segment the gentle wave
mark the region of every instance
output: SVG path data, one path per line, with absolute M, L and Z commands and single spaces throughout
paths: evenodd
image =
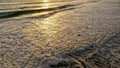
M 35 13 L 39 13 L 53 11 L 57 11 L 55 10 L 59 11 L 60 9 L 60 11 L 68 8 L 80 5 L 88 3 L 92 3 L 97 1 L 91 1 L 89 2 L 75 2 L 74 4 L 69 2 L 65 3 L 59 3 L 55 4 L 53 3 L 47 7 L 45 7 L 45 4 L 42 4 L 38 5 L 31 3 L 34 5 L 27 6 L 29 5 L 25 6 L 27 5 L 24 3 L 25 5 L 23 6 L 18 6 L 13 8 L 9 8 L 5 9 L 7 8 L 1 8 L 3 9 L 0 8 L 1 9 L 0 14 L 0 19 L 3 19 L 15 17 L 23 15 L 26 15 Z M 46 4 L 48 4 L 47 2 Z
M 16 11 L 2 12 L 0 14 L 0 18 L 8 18 L 18 16 L 25 14 L 37 13 L 49 11 L 57 10 L 65 8 L 72 6 L 77 6 L 75 5 L 66 5 L 57 7 L 48 8 L 38 9 L 24 10 L 20 11 Z

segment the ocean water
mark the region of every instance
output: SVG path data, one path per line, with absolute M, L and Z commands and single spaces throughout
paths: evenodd
M 0 0 L 1 3 L 10 3 L 23 2 L 57 2 L 64 1 L 62 2 L 67 1 L 81 1 L 79 0 Z M 83 1 L 87 1 L 85 0 L 80 0 Z
M 32 1 L 26 0 L 27 1 L 21 0 L 0 0 L 0 4 L 1 8 L 0 6 L 0 12 L 7 12 L 12 11 L 10 12 L 14 11 L 18 11 L 31 10 L 39 9 L 46 8 L 52 8 L 54 6 L 55 7 L 59 7 L 60 5 L 63 6 L 67 3 L 65 2 L 69 3 L 74 2 L 71 0 L 72 1 L 68 0 L 70 1 L 66 0 L 61 1 L 63 0 L 34 0 L 36 1 L 32 0 L 34 1 L 30 0 Z M 85 0 L 86 1 L 82 0 L 83 1 L 74 0 L 74 1 L 81 2 L 88 2 Z M 0 16 L 2 16 L 1 14 Z
M 45 12 L 56 11 L 58 10 L 59 12 L 59 10 L 72 8 L 73 5 L 73 7 L 75 6 L 83 4 L 83 3 L 96 2 L 96 0 L 34 0 L 36 1 L 32 0 L 34 1 L 30 0 L 32 1 L 26 0 L 27 1 L 21 0 L 0 0 L 0 7 L 1 5 L 0 10 L 0 19 L 4 19 L 8 18 L 26 16 L 28 17 L 28 15 L 31 16 L 28 14 L 33 14 L 37 15 L 41 14 Z
M 107 56 L 111 56 L 109 53 L 111 49 L 112 50 L 116 51 L 115 48 L 118 47 L 118 52 L 119 50 L 119 41 L 116 39 L 119 39 L 119 35 L 114 37 L 115 43 L 111 43 L 114 42 L 111 37 L 120 31 L 120 0 L 0 0 L 0 68 L 53 68 L 61 68 L 61 66 L 70 68 L 84 68 L 88 66 L 92 68 L 94 68 L 91 66 L 95 66 L 95 68 L 102 65 L 103 68 L 106 68 L 104 64 L 101 63 L 105 62 L 107 63 L 108 58 Z M 107 50 L 107 51 L 104 49 L 109 48 L 109 43 L 116 46 L 111 46 L 112 48 Z M 93 47 L 90 45 L 95 45 L 96 49 Z M 106 55 L 103 56 L 102 54 L 109 54 L 106 56 Z M 96 58 L 97 60 L 98 64 L 93 64 L 96 63 Z M 109 67 L 109 63 L 105 65 Z M 101 44 L 104 43 L 107 47 Z M 100 60 L 99 57 L 98 53 L 99 54 L 100 53 Z M 87 49 L 85 49 L 81 47 L 85 47 Z M 101 50 L 105 50 L 103 53 Z M 105 57 L 106 58 L 101 59 L 103 57 Z M 68 66 L 72 66 L 73 67 L 68 67 Z M 102 45 L 102 47 L 98 46 Z M 98 61 L 101 60 L 100 63 Z M 97 56 L 98 58 L 94 57 Z M 116 64 L 115 62 L 113 65 Z M 62 62 L 59 61 L 64 61 Z

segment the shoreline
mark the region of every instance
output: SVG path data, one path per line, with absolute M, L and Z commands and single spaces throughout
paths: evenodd
M 75 49 L 69 52 L 66 52 L 58 56 L 54 57 L 51 58 L 44 61 L 41 65 L 43 65 L 43 68 L 62 68 L 60 67 L 65 68 L 110 68 L 108 67 L 113 68 L 118 68 L 120 67 L 119 63 L 120 65 L 120 60 L 119 62 L 120 58 L 119 59 L 120 55 L 120 32 L 117 33 L 113 36 L 105 40 L 101 45 L 101 43 L 95 44 L 93 44 L 89 46 L 81 47 L 82 48 Z

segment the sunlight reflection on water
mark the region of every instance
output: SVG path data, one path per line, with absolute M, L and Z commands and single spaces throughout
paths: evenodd
M 43 0 L 43 2 L 49 2 L 49 0 Z
M 61 22 L 62 21 L 58 21 L 61 19 L 61 15 L 57 14 L 59 15 L 53 17 L 49 17 L 45 19 L 41 20 L 34 20 L 34 18 L 32 22 L 35 26 L 36 25 L 34 29 L 40 32 L 42 37 L 44 40 L 45 41 L 47 41 L 48 42 L 56 39 L 57 41 L 57 39 L 56 35 L 61 31 L 65 29 L 67 26 L 66 24 Z M 33 31 L 30 31 L 29 34 L 33 33 Z M 37 34 L 40 35 L 38 33 L 34 33 L 37 35 Z M 32 26 L 31 24 L 30 28 Z M 30 30 L 32 29 L 27 29 Z M 44 43 L 43 41 L 42 43 Z M 48 15 L 49 15 L 49 14 L 48 13 Z M 36 43 L 36 45 L 37 45 L 37 44 Z
M 43 8 L 49 8 L 50 6 L 50 4 L 49 3 L 45 3 L 44 5 L 43 3 Z

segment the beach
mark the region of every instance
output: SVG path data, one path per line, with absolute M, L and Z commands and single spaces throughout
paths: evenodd
M 120 33 L 120 1 L 118 0 L 69 0 L 71 1 L 65 0 L 56 0 L 26 1 L 6 1 L 8 0 L 4 1 L 1 0 L 0 3 L 0 57 L 0 68 L 119 68 L 120 66 Z

